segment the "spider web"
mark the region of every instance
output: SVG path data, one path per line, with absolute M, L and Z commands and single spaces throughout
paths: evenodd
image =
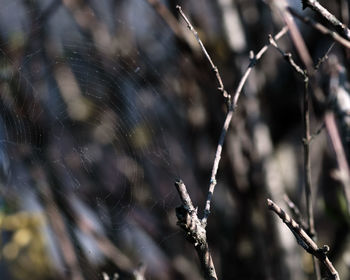
M 0 56 L 1 84 L 0 117 L 1 217 L 16 220 L 21 213 L 29 220 L 23 225 L 9 226 L 2 231 L 4 241 L 0 269 L 0 275 L 5 275 L 5 279 L 24 279 L 29 275 L 35 275 L 36 279 L 49 279 L 75 270 L 91 279 L 101 279 L 101 265 L 109 273 L 118 272 L 118 258 L 114 258 L 103 250 L 99 240 L 105 238 L 115 245 L 111 250 L 131 251 L 125 257 L 134 265 L 142 261 L 161 276 L 166 274 L 166 259 L 160 248 L 164 245 L 164 241 L 172 238 L 172 230 L 163 235 L 158 232 L 161 225 L 167 223 L 174 206 L 175 194 L 172 184 L 173 179 L 183 172 L 177 166 L 186 158 L 177 130 L 182 129 L 181 117 L 182 109 L 175 107 L 177 96 L 173 78 L 176 74 L 176 59 L 181 54 L 174 47 L 174 38 L 168 28 L 158 17 L 146 1 L 91 1 L 89 6 L 73 7 L 58 1 L 14 1 L 0 0 L 0 29 L 1 35 Z M 79 266 L 70 265 L 66 259 L 69 246 L 73 246 Z M 92 24 L 79 20 L 79 13 L 84 13 L 84 7 L 90 11 Z M 35 239 L 36 234 L 40 235 L 42 251 L 35 251 L 31 241 L 22 241 Z M 81 265 L 91 263 L 96 266 L 81 271 Z M 40 220 L 37 227 L 26 226 L 32 220 Z M 40 260 L 40 269 L 34 265 L 35 261 L 45 256 L 47 261 Z M 21 230 L 26 230 L 25 238 L 15 238 Z M 65 233 L 72 244 L 63 245 Z M 58 230 L 61 221 L 65 226 L 62 232 Z M 23 266 L 22 259 L 30 260 Z M 72 279 L 80 279 L 73 273 Z

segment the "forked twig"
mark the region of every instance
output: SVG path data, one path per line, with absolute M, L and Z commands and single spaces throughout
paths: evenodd
M 204 212 L 204 216 L 202 220 L 203 224 L 207 224 L 207 219 L 210 213 L 210 207 L 211 201 L 215 187 L 217 182 L 216 177 L 219 164 L 221 157 L 222 148 L 224 143 L 226 134 L 233 115 L 234 109 L 236 108 L 238 100 L 242 91 L 244 85 L 248 78 L 250 74 L 252 69 L 260 59 L 267 50 L 271 43 L 266 43 L 260 50 L 256 55 L 253 54 L 250 59 L 250 63 L 248 67 L 242 77 L 234 94 L 233 100 L 225 119 L 224 123 L 217 148 L 211 175 L 210 183 L 207 198 Z M 278 40 L 282 37 L 287 33 L 288 29 L 287 27 L 283 27 L 280 32 L 279 32 L 274 36 L 274 40 Z
M 210 184 L 202 220 L 198 217 L 197 208 L 194 207 L 185 185 L 181 180 L 176 181 L 175 185 L 178 191 L 182 204 L 180 207 L 176 208 L 176 213 L 178 221 L 178 225 L 186 232 L 186 236 L 189 242 L 193 244 L 197 252 L 206 279 L 214 280 L 217 279 L 215 269 L 206 238 L 206 229 L 207 221 L 210 211 L 210 205 L 216 184 L 216 176 L 221 157 L 222 149 L 229 126 L 242 89 L 252 69 L 256 64 L 256 63 L 268 49 L 269 43 L 262 47 L 262 49 L 255 55 L 253 54 L 250 58 L 250 64 L 242 77 L 234 94 L 233 101 L 225 89 L 219 72 L 205 48 L 196 31 L 182 10 L 180 6 L 177 6 L 178 11 L 185 21 L 188 27 L 196 38 L 202 50 L 209 62 L 219 84 L 219 90 L 227 100 L 228 110 L 221 133 L 218 144 L 211 174 Z M 280 39 L 289 29 L 285 27 L 275 36 L 275 40 Z
M 307 252 L 316 257 L 319 261 L 323 263 L 334 280 L 340 280 L 339 275 L 337 271 L 334 267 L 331 261 L 328 259 L 327 254 L 329 252 L 329 248 L 326 244 L 320 249 L 312 239 L 302 228 L 297 222 L 290 217 L 287 213 L 271 200 L 267 198 L 267 204 L 269 209 L 277 214 L 281 219 L 288 227 L 291 231 L 297 240 L 298 244 L 304 248 Z
M 307 216 L 307 228 L 310 235 L 316 241 L 316 233 L 314 223 L 314 217 L 312 203 L 311 163 L 310 156 L 310 144 L 312 140 L 310 130 L 310 123 L 309 100 L 309 77 L 306 70 L 302 69 L 299 65 L 297 65 L 293 59 L 291 54 L 283 51 L 277 44 L 270 35 L 270 41 L 273 46 L 278 50 L 285 59 L 296 72 L 303 77 L 304 84 L 303 99 L 303 140 L 304 162 L 304 180 L 305 192 Z M 313 264 L 315 273 L 317 280 L 321 280 L 321 272 L 317 260 L 313 256 Z

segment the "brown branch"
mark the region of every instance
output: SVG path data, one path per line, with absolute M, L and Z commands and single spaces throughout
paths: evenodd
M 206 238 L 206 229 L 207 221 L 210 211 L 210 205 L 216 184 L 216 176 L 221 158 L 222 148 L 225 140 L 226 134 L 233 116 L 233 114 L 244 85 L 252 69 L 256 64 L 256 63 L 268 49 L 269 44 L 267 44 L 259 51 L 257 55 L 252 55 L 250 59 L 250 63 L 246 71 L 240 81 L 234 95 L 233 101 L 231 101 L 231 96 L 225 89 L 219 72 L 199 37 L 197 32 L 183 12 L 180 6 L 176 6 L 179 12 L 196 38 L 202 50 L 210 64 L 212 69 L 216 73 L 216 78 L 219 84 L 219 90 L 226 99 L 227 97 L 228 110 L 221 133 L 216 151 L 215 157 L 211 174 L 210 184 L 204 211 L 203 219 L 199 219 L 197 211 L 194 207 L 185 185 L 181 180 L 177 181 L 175 185 L 179 194 L 182 204 L 180 207 L 176 208 L 176 215 L 178 220 L 177 224 L 186 232 L 186 236 L 189 242 L 193 244 L 199 257 L 203 272 L 206 278 L 212 280 L 217 278 L 215 269 Z M 275 37 L 276 41 L 288 32 L 288 28 L 284 27 Z
M 329 54 L 333 48 L 335 44 L 335 42 L 333 42 L 327 50 L 325 54 L 321 57 L 319 58 L 317 63 L 314 68 L 315 68 L 316 72 L 318 70 L 322 63 L 324 63 L 327 59 L 328 61 L 329 55 Z
M 195 248 L 199 258 L 204 275 L 207 280 L 214 280 L 218 279 L 216 273 L 212 258 L 209 249 L 206 237 L 206 231 L 205 227 L 202 223 L 198 216 L 197 211 L 194 207 L 185 185 L 180 179 L 174 183 L 179 194 L 182 204 L 181 206 L 176 208 L 176 215 L 178 220 L 177 225 L 183 229 L 186 233 L 186 238 Z
M 350 41 L 347 40 L 342 37 L 337 33 L 333 31 L 332 31 L 323 25 L 319 23 L 308 17 L 305 17 L 301 15 L 295 10 L 294 9 L 289 7 L 288 10 L 292 15 L 296 17 L 300 20 L 304 22 L 305 24 L 309 25 L 323 34 L 326 35 L 330 36 L 332 39 L 341 44 L 347 48 L 350 48 Z
M 303 9 L 308 8 L 312 9 L 313 10 L 319 15 L 323 18 L 327 20 L 335 29 L 340 34 L 346 38 L 346 39 L 350 40 L 350 32 L 349 28 L 332 14 L 316 0 L 302 0 L 303 8 Z
M 309 80 L 307 76 L 305 76 L 304 81 L 303 104 L 303 122 L 304 134 L 303 138 L 304 158 L 304 179 L 305 191 L 306 205 L 308 226 L 309 232 L 313 240 L 317 239 L 314 222 L 314 217 L 312 201 L 312 186 L 311 171 L 310 148 L 311 139 L 310 130 L 310 123 L 309 100 Z M 319 265 L 314 255 L 313 262 L 314 270 L 317 280 L 321 280 L 321 273 Z
M 185 21 L 189 30 L 192 32 L 196 39 L 202 51 L 206 57 L 211 66 L 212 70 L 215 74 L 219 85 L 218 89 L 221 93 L 227 100 L 229 105 L 231 97 L 225 89 L 219 72 L 217 67 L 213 62 L 204 45 L 199 37 L 198 33 L 192 25 L 191 23 L 183 12 L 181 6 L 177 5 L 176 8 L 179 12 L 182 17 Z
M 330 112 L 326 112 L 325 117 L 325 125 L 327 129 L 333 147 L 336 155 L 336 157 L 340 171 L 340 175 L 339 178 L 343 185 L 344 189 L 345 196 L 347 201 L 348 212 L 350 212 L 350 173 L 349 166 L 347 161 L 346 156 L 337 127 L 334 115 L 334 113 Z
M 306 251 L 315 257 L 321 262 L 323 263 L 334 280 L 340 280 L 339 274 L 329 259 L 328 260 L 327 254 L 329 251 L 329 247 L 326 245 L 323 246 L 323 248 L 319 248 L 309 235 L 303 230 L 301 226 L 286 213 L 276 204 L 271 200 L 267 198 L 267 204 L 269 209 L 277 214 L 281 219 L 288 227 L 294 235 L 297 240 L 298 244 L 303 247 Z
M 206 224 L 208 217 L 210 213 L 210 207 L 211 201 L 217 182 L 216 178 L 218 167 L 220 162 L 222 149 L 225 139 L 226 134 L 239 98 L 242 91 L 244 85 L 248 78 L 250 74 L 252 69 L 260 59 L 267 50 L 271 43 L 267 43 L 269 44 L 264 45 L 256 55 L 252 54 L 248 67 L 242 77 L 234 94 L 233 101 L 226 116 L 217 147 L 213 166 L 211 174 L 210 184 L 205 207 L 204 214 L 202 221 L 203 224 Z M 274 36 L 274 40 L 278 40 L 282 37 L 287 33 L 288 29 L 287 27 L 283 27 L 279 33 Z
M 296 63 L 292 57 L 292 54 L 290 53 L 285 52 L 278 46 L 276 41 L 275 41 L 271 35 L 269 35 L 269 40 L 271 45 L 275 47 L 295 71 L 303 77 L 306 78 L 306 72 L 298 65 Z
M 309 233 L 314 240 L 316 239 L 316 235 L 314 223 L 314 217 L 312 203 L 312 193 L 311 172 L 310 149 L 311 137 L 310 132 L 309 93 L 309 78 L 307 74 L 306 70 L 301 69 L 301 67 L 295 63 L 293 59 L 291 54 L 284 52 L 270 36 L 269 38 L 272 45 L 276 48 L 295 71 L 302 76 L 304 81 L 303 104 L 303 120 L 304 134 L 303 138 L 304 160 L 304 179 L 305 193 L 307 213 L 308 229 Z M 313 264 L 315 273 L 317 280 L 321 280 L 321 274 L 319 266 L 314 256 L 313 258 Z
M 301 225 L 303 229 L 307 232 L 309 231 L 308 226 L 304 221 L 301 214 L 299 209 L 295 203 L 291 200 L 287 194 L 286 193 L 283 197 L 285 202 L 290 210 L 292 212 L 297 223 Z
M 175 17 L 163 3 L 159 0 L 147 0 L 148 2 L 161 17 L 164 21 L 174 33 L 177 37 L 183 39 L 183 34 L 181 29 Z

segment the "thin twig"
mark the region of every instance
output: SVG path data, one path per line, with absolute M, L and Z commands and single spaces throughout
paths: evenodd
M 218 89 L 221 93 L 227 100 L 229 105 L 231 97 L 225 89 L 219 72 L 217 67 L 213 62 L 204 45 L 199 37 L 198 33 L 192 25 L 191 23 L 183 12 L 181 6 L 177 5 L 176 8 L 179 12 L 182 17 L 185 21 L 189 30 L 193 33 L 202 51 L 206 57 L 211 66 L 212 70 L 215 74 L 219 85 Z
M 287 194 L 286 193 L 283 197 L 288 207 L 292 212 L 298 224 L 300 224 L 305 231 L 307 232 L 309 231 L 308 226 L 304 221 L 301 214 L 299 209 L 295 203 L 291 200 Z
M 211 256 L 206 238 L 206 231 L 205 227 L 202 223 L 198 216 L 197 211 L 194 207 L 185 185 L 180 179 L 174 183 L 179 194 L 182 204 L 181 206 L 176 208 L 176 215 L 178 220 L 177 224 L 186 232 L 186 236 L 188 240 L 195 248 L 197 252 L 201 265 L 204 275 L 207 280 L 216 280 L 217 277 L 213 261 Z
M 306 76 L 306 72 L 298 65 L 296 63 L 292 57 L 292 54 L 290 53 L 285 52 L 278 46 L 276 41 L 275 41 L 271 35 L 269 35 L 269 38 L 270 44 L 276 48 L 284 58 L 297 73 L 301 75 L 305 78 Z
M 271 200 L 267 198 L 267 204 L 269 209 L 276 213 L 281 219 L 289 228 L 296 238 L 299 245 L 303 247 L 307 252 L 316 257 L 319 261 L 323 263 L 334 280 L 340 280 L 339 275 L 337 271 L 334 267 L 330 260 L 328 259 L 327 254 L 329 251 L 329 247 L 326 245 L 323 246 L 323 248 L 319 248 L 315 242 L 312 239 L 302 228 L 297 222 L 290 217 L 287 213 Z
M 318 70 L 322 63 L 323 63 L 330 57 L 328 57 L 335 44 L 335 42 L 333 42 L 327 50 L 325 54 L 320 58 L 319 58 L 317 63 L 314 68 L 315 68 L 316 72 Z
M 309 78 L 306 70 L 304 70 L 298 65 L 294 61 L 291 54 L 283 51 L 277 44 L 270 35 L 269 39 L 272 45 L 276 48 L 295 71 L 303 77 L 304 84 L 303 101 L 303 120 L 304 134 L 303 138 L 304 158 L 304 177 L 305 193 L 307 213 L 308 229 L 309 233 L 314 240 L 316 240 L 316 235 L 314 223 L 314 219 L 312 203 L 312 195 L 311 172 L 310 149 L 311 137 L 310 133 L 309 98 Z M 321 280 L 321 274 L 319 266 L 317 260 L 313 256 L 313 262 L 314 270 L 317 280 Z
M 319 23 L 308 17 L 303 16 L 299 14 L 296 10 L 290 7 L 287 10 L 294 16 L 305 23 L 305 24 L 309 25 L 320 32 L 331 37 L 332 39 L 341 44 L 347 48 L 350 48 L 350 41 L 347 40 L 334 31 L 332 31 L 323 25 Z
M 337 32 L 343 36 L 347 39 L 350 40 L 350 31 L 348 27 L 338 19 L 324 7 L 316 0 L 302 0 L 303 8 L 303 9 L 308 8 L 310 8 L 323 18 L 327 20 L 337 31 Z
M 309 80 L 307 76 L 304 79 L 303 105 L 303 118 L 304 136 L 303 140 L 304 154 L 304 180 L 305 190 L 306 206 L 309 232 L 313 240 L 317 240 L 314 222 L 314 218 L 312 200 L 312 186 L 311 171 L 310 148 L 311 139 L 310 130 L 310 123 L 309 100 Z M 321 280 L 321 273 L 319 265 L 314 255 L 313 262 L 314 270 L 317 280 Z
M 221 133 L 218 144 L 212 170 L 210 184 L 204 211 L 203 218 L 199 219 L 196 208 L 194 207 L 185 185 L 181 180 L 177 181 L 175 185 L 179 194 L 182 204 L 180 207 L 176 208 L 176 213 L 178 221 L 178 225 L 186 232 L 186 236 L 189 242 L 193 244 L 199 257 L 203 272 L 206 278 L 212 280 L 217 278 L 215 269 L 206 238 L 206 229 L 207 221 L 210 211 L 210 204 L 216 184 L 216 176 L 221 157 L 222 149 L 229 126 L 242 89 L 252 69 L 256 63 L 268 49 L 269 44 L 266 44 L 257 54 L 250 57 L 250 63 L 246 71 L 240 81 L 234 95 L 233 102 L 231 102 L 231 96 L 226 92 L 219 72 L 205 48 L 196 31 L 182 10 L 180 6 L 177 6 L 178 11 L 186 22 L 188 27 L 196 38 L 202 50 L 216 75 L 217 80 L 219 84 L 219 89 L 225 98 L 227 98 L 228 110 Z M 288 32 L 288 28 L 284 27 L 275 37 L 276 41 Z
M 210 183 L 202 222 L 205 226 L 206 225 L 208 217 L 210 213 L 210 207 L 211 201 L 217 182 L 216 178 L 218 167 L 220 162 L 222 149 L 225 139 L 226 134 L 233 115 L 234 109 L 236 108 L 239 97 L 242 91 L 244 85 L 247 80 L 252 69 L 267 50 L 270 44 L 270 42 L 260 49 L 260 51 L 254 56 L 253 54 L 250 59 L 250 63 L 248 67 L 242 77 L 234 94 L 233 101 L 226 116 L 217 147 L 211 175 Z M 288 29 L 287 27 L 283 27 L 279 33 L 274 36 L 274 40 L 278 40 L 282 37 L 287 33 Z
M 310 141 L 314 140 L 314 138 L 318 136 L 323 130 L 325 127 L 325 123 L 321 123 L 323 124 L 315 131 L 317 132 L 314 132 L 311 136 Z

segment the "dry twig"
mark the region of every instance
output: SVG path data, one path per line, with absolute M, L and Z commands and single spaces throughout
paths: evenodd
M 298 13 L 295 9 L 289 7 L 288 10 L 292 15 L 296 17 L 300 20 L 309 25 L 320 32 L 331 37 L 332 39 L 341 44 L 347 48 L 350 48 L 350 41 L 349 41 L 345 39 L 337 33 L 329 29 L 323 25 L 319 23 L 308 17 L 303 16 Z
M 285 194 L 283 198 L 291 212 L 293 213 L 294 217 L 298 224 L 300 224 L 305 231 L 307 232 L 309 231 L 308 226 L 304 221 L 302 217 L 301 213 L 299 209 L 295 203 L 291 200 L 287 194 Z
M 213 166 L 211 174 L 210 184 L 204 213 L 203 222 L 205 224 L 207 223 L 207 219 L 210 213 L 210 205 L 213 193 L 217 182 L 216 180 L 216 176 L 219 164 L 221 158 L 222 146 L 223 146 L 227 130 L 233 115 L 234 109 L 236 108 L 238 100 L 242 91 L 243 87 L 249 76 L 252 69 L 260 59 L 267 50 L 270 43 L 268 43 L 261 48 L 259 52 L 255 56 L 251 51 L 250 63 L 247 69 L 243 75 L 234 94 L 233 101 L 226 116 L 222 130 L 217 148 Z M 281 31 L 274 36 L 274 40 L 277 41 L 287 33 L 288 29 L 287 27 L 283 27 Z
M 175 185 L 179 194 L 182 204 L 181 206 L 176 209 L 176 213 L 178 220 L 178 225 L 186 232 L 186 236 L 189 242 L 193 244 L 199 257 L 203 272 L 206 278 L 212 280 L 217 278 L 215 269 L 206 238 L 206 230 L 207 220 L 210 213 L 210 204 L 216 184 L 216 176 L 221 157 L 222 149 L 229 126 L 242 89 L 252 69 L 256 64 L 256 63 L 268 49 L 269 44 L 266 44 L 255 56 L 251 51 L 250 63 L 246 71 L 242 77 L 234 94 L 233 100 L 231 100 L 231 96 L 225 89 L 219 72 L 199 37 L 197 32 L 183 12 L 180 6 L 177 6 L 178 11 L 185 21 L 188 27 L 196 38 L 204 54 L 209 62 L 219 84 L 219 90 L 227 100 L 228 110 L 221 133 L 218 144 L 212 170 L 209 189 L 202 220 L 198 217 L 197 208 L 194 207 L 185 185 L 181 180 L 176 181 Z M 274 37 L 277 40 L 287 33 L 288 29 L 289 28 L 285 27 Z
M 301 226 L 286 213 L 276 204 L 271 200 L 267 198 L 267 202 L 269 209 L 276 213 L 281 219 L 289 228 L 296 238 L 299 245 L 303 247 L 306 251 L 315 257 L 321 262 L 323 263 L 334 280 L 340 280 L 339 275 L 337 271 L 334 267 L 330 260 L 328 259 L 327 254 L 329 252 L 329 248 L 326 244 L 321 248 L 319 248 L 309 235 L 303 230 Z
M 348 27 L 338 19 L 324 7 L 316 0 L 302 0 L 303 8 L 303 9 L 308 8 L 310 8 L 323 18 L 327 20 L 337 31 L 337 32 L 343 36 L 347 39 L 350 40 L 350 31 Z
M 217 279 L 216 273 L 215 269 L 206 238 L 206 232 L 205 227 L 198 216 L 197 211 L 194 207 L 185 185 L 180 179 L 174 183 L 179 194 L 182 204 L 181 206 L 176 208 L 176 215 L 178 219 L 177 223 L 186 233 L 186 237 L 189 242 L 193 244 L 197 252 L 205 278 L 209 280 Z
M 303 77 L 304 84 L 303 101 L 303 125 L 304 129 L 303 138 L 304 162 L 304 179 L 305 193 L 307 213 L 307 228 L 310 235 L 313 240 L 316 240 L 316 234 L 314 222 L 314 217 L 312 203 L 311 163 L 310 156 L 310 146 L 312 139 L 310 132 L 310 123 L 309 100 L 309 78 L 306 70 L 304 70 L 298 65 L 294 61 L 291 54 L 283 51 L 277 44 L 270 35 L 269 39 L 272 45 L 276 48 L 295 71 Z M 313 261 L 314 269 L 317 280 L 321 280 L 321 274 L 319 266 L 315 257 L 313 257 Z
M 227 92 L 224 87 L 220 74 L 217 67 L 213 62 L 204 45 L 199 37 L 198 33 L 197 32 L 192 25 L 186 16 L 183 12 L 181 6 L 177 5 L 176 7 L 182 17 L 185 21 L 188 27 L 188 28 L 194 35 L 199 44 L 202 51 L 205 55 L 207 59 L 211 66 L 212 70 L 215 74 L 219 85 L 218 89 L 227 100 L 229 105 L 231 97 Z

